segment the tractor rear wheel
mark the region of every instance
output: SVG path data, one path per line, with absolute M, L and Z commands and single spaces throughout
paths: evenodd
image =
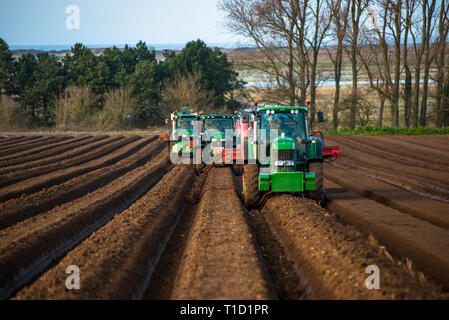
M 323 190 L 323 163 L 321 162 L 313 162 L 309 163 L 309 172 L 314 172 L 315 174 L 315 190 L 313 191 L 309 191 L 309 198 L 313 199 L 314 200 L 319 201 L 323 200 L 323 195 L 324 197 Z
M 243 178 L 244 200 L 244 204 L 247 209 L 251 209 L 255 208 L 258 204 L 259 200 L 258 179 L 259 169 L 257 164 L 245 164 L 244 167 Z

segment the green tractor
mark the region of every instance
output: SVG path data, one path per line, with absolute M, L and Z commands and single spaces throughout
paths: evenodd
M 212 114 L 201 116 L 203 123 L 203 138 L 205 133 L 209 131 L 205 140 L 211 140 L 211 145 L 210 154 L 211 158 L 218 159 L 220 160 L 218 164 L 229 165 L 233 165 L 234 168 L 237 164 L 237 160 L 240 159 L 241 153 L 238 147 L 240 140 L 237 135 L 236 126 L 237 116 L 230 114 Z M 225 137 L 227 132 L 228 133 L 231 132 L 232 136 Z M 227 144 L 226 138 L 231 139 Z
M 189 153 L 191 159 L 193 157 L 194 147 L 193 134 L 194 136 L 194 127 L 197 122 L 202 120 L 198 114 L 187 111 L 182 111 L 180 112 L 175 112 L 171 114 L 171 118 L 172 132 L 164 134 L 164 140 L 168 141 L 169 155 L 175 154 L 180 157 L 183 153 Z M 199 132 L 201 129 L 199 127 Z
M 264 106 L 252 112 L 252 117 L 247 113 L 242 114 L 242 123 L 247 124 L 248 136 L 244 143 L 245 157 L 244 161 L 243 184 L 244 203 L 246 208 L 251 209 L 256 207 L 264 196 L 273 193 L 282 192 L 303 194 L 307 197 L 319 201 L 324 200 L 323 185 L 323 159 L 329 157 L 339 157 L 339 147 L 324 148 L 322 139 L 313 136 L 309 136 L 307 126 L 307 117 L 308 109 L 304 107 L 292 106 Z M 325 120 L 319 116 L 318 121 Z

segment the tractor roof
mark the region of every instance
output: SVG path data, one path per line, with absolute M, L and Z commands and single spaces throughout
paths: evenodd
M 302 110 L 306 112 L 308 111 L 308 109 L 304 107 L 294 106 L 263 106 L 265 107 L 258 108 L 257 111 L 275 110 L 281 111 L 292 110 Z
M 199 118 L 199 115 L 190 113 L 177 113 L 179 114 L 174 114 L 175 119 L 176 118 L 181 117 L 186 117 Z
M 202 115 L 201 117 L 206 119 L 209 118 L 234 118 L 237 116 L 233 114 L 210 114 L 208 115 Z

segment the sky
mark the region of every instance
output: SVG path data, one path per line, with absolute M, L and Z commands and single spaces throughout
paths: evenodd
M 80 41 L 86 45 L 109 44 L 134 44 L 141 40 L 145 41 L 149 44 L 185 43 L 191 40 L 201 39 L 207 43 L 230 43 L 243 41 L 224 30 L 222 17 L 217 8 L 217 0 L 0 0 L 0 36 L 10 45 L 70 45 Z M 76 19 L 76 12 L 79 8 L 79 19 Z M 76 27 L 79 20 L 79 28 Z

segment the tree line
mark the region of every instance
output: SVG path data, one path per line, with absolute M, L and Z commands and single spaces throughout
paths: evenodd
M 292 105 L 304 105 L 306 96 L 310 96 L 310 107 L 313 114 L 316 110 L 319 57 L 327 57 L 332 63 L 332 72 L 335 85 L 332 106 L 332 130 L 338 130 L 343 103 L 341 85 L 343 70 L 343 61 L 349 61 L 352 84 L 349 97 L 344 97 L 344 102 L 349 104 L 349 129 L 357 126 L 357 115 L 363 111 L 367 90 L 377 95 L 379 103 L 378 125 L 382 128 L 385 106 L 391 110 L 392 126 L 398 127 L 402 121 L 404 127 L 428 126 L 427 113 L 430 95 L 434 102 L 435 123 L 437 127 L 449 126 L 449 53 L 447 41 L 449 29 L 449 0 L 220 0 L 218 7 L 225 15 L 227 28 L 232 32 L 251 40 L 257 47 L 263 58 L 251 67 L 273 76 L 276 83 L 276 99 L 283 99 Z
M 134 48 L 127 45 L 122 49 L 115 47 L 105 49 L 102 54 L 96 55 L 88 48 L 80 43 L 75 44 L 67 54 L 61 59 L 52 53 L 42 52 L 36 55 L 26 54 L 15 60 L 7 43 L 0 37 L 0 100 L 3 124 L 8 121 L 12 124 L 31 127 L 44 126 L 71 127 L 98 127 L 114 129 L 129 126 L 145 128 L 152 125 L 162 124 L 170 111 L 181 106 L 216 109 L 236 104 L 227 97 L 232 90 L 242 87 L 242 83 L 236 79 L 238 75 L 233 69 L 225 54 L 217 48 L 208 48 L 202 40 L 190 41 L 177 55 L 174 51 L 163 51 L 163 59 L 156 59 L 156 52 L 141 40 Z

